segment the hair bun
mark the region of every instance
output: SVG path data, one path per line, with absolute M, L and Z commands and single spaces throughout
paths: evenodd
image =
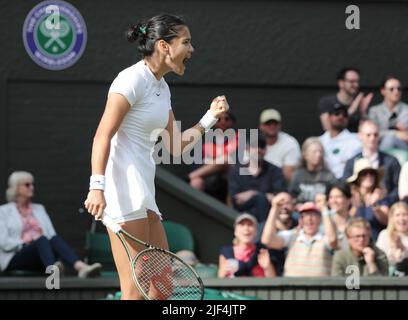
M 130 27 L 127 32 L 127 40 L 131 43 L 135 42 L 138 38 L 139 37 L 138 26 L 133 25 L 133 26 Z

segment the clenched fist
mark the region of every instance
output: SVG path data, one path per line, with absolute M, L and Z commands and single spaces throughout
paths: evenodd
M 225 112 L 229 110 L 229 106 L 226 98 L 223 94 L 222 96 L 215 97 L 211 104 L 210 109 L 210 110 L 212 114 L 215 118 L 220 118 Z

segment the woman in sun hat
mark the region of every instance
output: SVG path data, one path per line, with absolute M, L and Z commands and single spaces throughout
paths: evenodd
M 353 170 L 353 175 L 346 180 L 350 184 L 352 192 L 352 207 L 351 214 L 352 216 L 361 217 L 369 221 L 371 226 L 373 239 L 376 240 L 380 231 L 386 227 L 388 220 L 388 212 L 390 203 L 383 185 L 383 180 L 384 172 L 382 168 L 376 169 L 372 167 L 371 163 L 368 159 L 362 158 L 355 162 Z

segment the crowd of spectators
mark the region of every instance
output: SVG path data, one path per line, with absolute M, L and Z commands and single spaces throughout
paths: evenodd
M 259 137 L 256 143 L 249 142 L 247 149 L 247 162 L 229 166 L 227 186 L 231 206 L 242 214 L 235 221 L 235 239 L 227 252 L 224 246 L 220 253 L 220 277 L 230 277 L 243 275 L 262 276 L 345 276 L 350 265 L 357 266 L 362 276 L 386 275 L 399 276 L 408 275 L 408 162 L 403 163 L 393 155 L 396 150 L 408 154 L 408 105 L 402 102 L 402 85 L 400 80 L 393 76 L 386 77 L 381 85 L 380 90 L 383 100 L 380 104 L 371 105 L 373 93 L 363 94 L 359 88 L 360 74 L 357 68 L 344 68 L 337 75 L 338 93 L 321 98 L 318 105 L 323 133 L 317 137 L 307 137 L 301 147 L 296 138 L 282 131 L 282 115 L 275 109 L 264 109 L 259 116 Z M 252 225 L 251 241 L 238 241 L 237 230 Z M 237 269 L 226 269 L 227 261 L 232 265 L 234 260 L 238 260 Z M 272 269 L 264 262 L 267 248 Z M 240 174 L 243 168 L 247 168 L 247 174 Z M 261 269 L 265 272 L 254 272 Z

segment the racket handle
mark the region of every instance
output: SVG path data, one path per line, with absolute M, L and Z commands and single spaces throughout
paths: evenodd
M 103 224 L 109 228 L 112 232 L 117 233 L 122 230 L 121 226 L 112 220 L 112 218 L 105 214 L 101 220 Z

